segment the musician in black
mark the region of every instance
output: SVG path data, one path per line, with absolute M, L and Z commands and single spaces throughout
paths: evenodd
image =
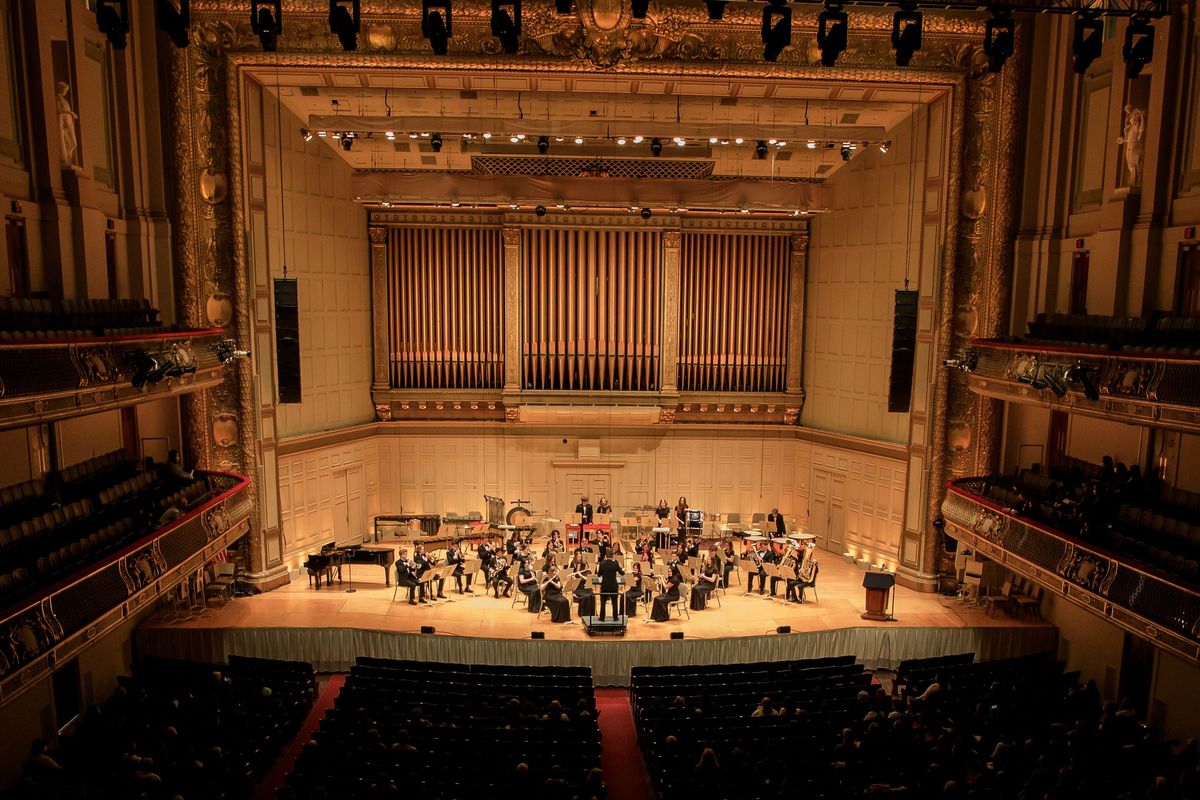
M 585 525 L 592 524 L 593 518 L 593 508 L 587 496 L 582 496 L 578 505 L 576 506 L 575 513 L 581 515 L 581 524 Z
M 501 597 L 501 584 L 503 584 L 503 596 L 507 597 L 511 595 L 513 581 L 508 572 L 509 563 L 502 555 L 493 559 L 486 575 L 493 588 L 497 599 Z M 485 593 L 488 587 L 485 582 Z
M 598 505 L 594 511 L 598 514 L 612 514 L 612 509 L 608 501 L 605 497 L 601 497 Z
M 666 525 L 666 521 L 670 516 L 671 510 L 665 498 L 660 500 L 655 511 L 656 516 L 662 525 Z
M 417 567 L 417 575 L 418 579 L 422 578 L 428 570 L 432 569 L 436 564 L 436 560 L 425 553 L 423 544 L 418 543 L 415 548 L 414 561 Z M 436 593 L 436 598 L 445 599 L 444 588 L 444 578 L 438 577 L 433 581 L 428 583 L 436 582 L 437 586 Z M 430 584 L 430 592 L 433 588 Z M 424 595 L 421 600 L 424 601 Z
M 511 560 L 521 548 L 523 543 L 520 537 L 519 532 L 513 531 L 509 539 L 506 541 L 505 546 L 507 553 Z
M 625 605 L 625 613 L 631 618 L 636 616 L 636 610 L 639 600 L 647 590 L 644 585 L 645 581 L 642 573 L 641 562 L 635 560 L 632 565 L 632 570 L 629 586 L 624 593 Z M 602 593 L 601 613 L 603 619 L 604 602 Z M 602 563 L 599 568 L 604 568 Z M 601 575 L 603 581 L 603 572 Z
M 664 585 L 664 592 L 654 597 L 651 619 L 658 622 L 664 622 L 669 620 L 669 604 L 680 599 L 680 588 L 683 582 L 682 575 L 677 564 L 673 563 L 670 566 L 670 573 Z
M 796 565 L 795 572 L 795 578 L 787 580 L 787 597 L 789 601 L 795 599 L 796 603 L 804 604 L 804 589 L 814 585 L 819 569 L 819 564 L 815 559 L 809 558 Z
M 745 559 L 749 561 L 746 594 L 750 594 L 753 590 L 755 577 L 759 578 L 759 594 L 764 594 L 766 586 L 766 572 L 763 566 L 766 560 L 765 555 L 756 548 L 752 547 L 744 557 Z
M 460 542 L 457 548 L 450 548 L 447 552 L 446 560 L 448 565 L 454 565 L 455 567 L 453 574 L 455 580 L 458 593 L 464 593 L 464 565 L 467 559 L 465 551 L 466 543 Z M 474 574 L 465 574 L 465 593 L 473 593 L 471 586 Z
M 605 554 L 598 566 L 597 570 L 600 581 L 600 620 L 603 621 L 606 617 L 606 607 L 608 603 L 612 602 L 614 618 L 620 611 L 620 605 L 618 601 L 619 593 L 618 575 L 624 575 L 624 571 L 617 562 Z
M 527 610 L 531 613 L 537 613 L 541 610 L 542 595 L 538 580 L 527 562 L 521 562 L 517 574 L 517 589 L 527 596 Z
M 692 589 L 690 599 L 690 609 L 700 611 L 705 609 L 708 595 L 716 590 L 718 577 L 717 569 L 712 558 L 706 558 L 701 571 L 697 574 L 695 584 Z
M 688 503 L 686 497 L 681 496 L 673 511 L 677 524 L 679 536 L 684 536 L 687 528 L 687 519 Z
M 552 554 L 557 554 L 565 552 L 565 546 L 561 538 L 560 531 L 556 529 L 551 531 L 546 547 L 542 553 L 542 557 L 546 558 Z
M 413 563 L 408 560 L 408 549 L 401 549 L 395 563 L 396 587 L 404 587 L 408 589 L 407 595 L 408 603 L 415 605 L 417 601 L 414 597 L 415 591 L 419 584 Z M 420 597 L 424 601 L 424 590 L 422 586 Z
M 786 522 L 783 514 L 777 508 L 773 508 L 768 516 L 768 521 L 773 521 L 775 524 L 777 538 L 785 538 L 787 534 Z
M 557 567 L 552 566 L 547 569 L 546 577 L 541 586 L 542 599 L 551 610 L 551 621 L 555 623 L 570 622 L 570 601 L 564 595 L 562 591 L 563 587 L 562 581 Z
M 595 612 L 595 601 L 594 592 L 588 585 L 588 579 L 591 573 L 582 553 L 578 551 L 567 569 L 567 578 L 584 577 L 583 581 L 579 581 L 573 593 L 573 598 L 579 605 L 579 616 L 593 616 Z M 546 568 L 548 572 L 553 564 L 547 563 Z

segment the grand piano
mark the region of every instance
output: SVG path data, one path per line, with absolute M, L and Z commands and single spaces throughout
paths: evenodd
M 386 586 L 390 586 L 391 567 L 395 560 L 395 551 L 390 547 L 374 547 L 358 545 L 339 547 L 332 542 L 323 546 L 318 554 L 309 554 L 304 564 L 311 580 L 315 579 L 316 588 L 320 590 L 321 578 L 325 578 L 327 584 L 331 583 L 336 569 L 337 581 L 342 582 L 341 565 L 376 565 L 383 568 Z

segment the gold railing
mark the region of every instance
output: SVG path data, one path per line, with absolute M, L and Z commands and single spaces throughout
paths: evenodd
M 1019 517 L 984 497 L 986 478 L 965 478 L 950 482 L 942 510 L 950 535 L 1019 574 L 1102 617 L 1196 664 L 1200 659 L 1200 593 L 1173 576 L 1129 560 L 1034 521 Z
M 178 584 L 247 532 L 252 506 L 247 477 L 228 473 L 207 473 L 207 477 L 217 494 L 182 517 L 30 597 L 0 611 L 0 706 L 7 703 L 29 686 Z
M 219 328 L 143 335 L 65 339 L 0 340 L 0 429 L 18 427 L 136 404 L 160 396 L 184 394 L 216 386 L 225 378 L 220 352 L 226 333 Z

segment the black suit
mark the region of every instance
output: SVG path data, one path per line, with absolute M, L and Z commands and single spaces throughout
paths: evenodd
M 621 609 L 618 600 L 619 596 L 618 575 L 624 575 L 624 571 L 615 560 L 606 558 L 599 563 L 597 571 L 600 581 L 600 591 L 601 595 L 599 616 L 602 621 L 606 618 L 606 606 L 611 601 L 615 617 Z
M 780 513 L 775 515 L 776 529 L 777 537 L 787 537 L 787 532 L 786 523 L 783 514 Z
M 593 506 L 589 503 L 582 503 L 577 505 L 577 506 L 574 512 L 581 515 L 581 524 L 591 524 L 593 520 Z
M 408 602 L 415 605 L 414 591 L 418 585 L 418 581 L 415 573 L 409 561 L 400 559 L 395 562 L 396 581 L 397 587 L 407 587 L 408 591 Z
M 461 594 L 464 591 L 463 582 L 465 556 L 456 550 L 450 550 L 447 554 L 447 564 L 455 565 L 454 575 L 458 590 Z M 466 591 L 471 591 L 471 584 L 473 577 L 473 573 L 466 575 Z

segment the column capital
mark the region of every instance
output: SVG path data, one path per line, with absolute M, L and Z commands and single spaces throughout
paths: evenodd
M 681 247 L 681 232 L 677 230 L 668 230 L 663 232 L 662 239 L 664 248 L 677 249 Z
M 368 227 L 369 239 L 372 245 L 384 245 L 387 240 L 387 228 L 375 226 Z
M 504 247 L 515 247 L 521 245 L 522 229 L 515 227 L 505 227 L 501 229 Z

